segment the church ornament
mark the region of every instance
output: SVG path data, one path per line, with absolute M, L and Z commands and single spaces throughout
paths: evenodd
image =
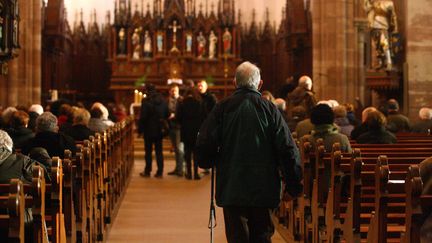
M 141 29 L 137 28 L 134 30 L 134 34 L 132 35 L 132 39 L 133 51 L 134 49 L 132 59 L 140 59 L 141 57 L 141 39 L 140 37 L 141 33 Z
M 152 53 L 152 40 L 148 30 L 146 30 L 144 36 L 144 57 L 151 57 Z
M 158 53 L 162 53 L 163 51 L 163 34 L 160 32 L 158 32 L 157 35 L 157 49 Z
M 19 20 L 20 22 L 19 11 L 18 0 L 0 0 L 0 54 L 1 74 L 5 76 L 8 72 L 8 66 L 6 62 L 18 56 L 18 50 L 20 49 L 19 38 Z
M 193 37 L 191 33 L 187 33 L 186 36 L 186 51 L 187 53 L 191 53 L 192 51 L 192 45 Z
M 118 54 L 121 55 L 125 55 L 126 53 L 126 37 L 125 28 L 120 28 L 118 35 L 119 43 L 119 50 Z
M 179 52 L 179 49 L 177 47 L 177 30 L 181 29 L 182 27 L 179 25 L 177 25 L 177 21 L 175 20 L 174 20 L 172 26 L 171 24 L 168 28 L 172 30 L 173 35 L 172 42 L 172 47 L 170 51 L 171 52 Z
M 228 28 L 225 28 L 225 30 L 222 38 L 223 40 L 223 46 L 224 54 L 230 54 L 231 52 L 231 45 L 232 37 L 231 33 L 230 33 Z
M 392 58 L 394 55 L 394 48 L 392 48 L 392 42 L 397 46 L 398 40 L 394 41 L 395 38 L 398 39 L 398 30 L 397 17 L 394 4 L 391 0 L 364 0 L 364 8 L 367 14 L 371 38 L 371 42 L 376 60 L 372 67 L 378 70 L 382 70 L 391 71 L 393 67 L 393 62 Z
M 209 36 L 209 58 L 215 58 L 216 52 L 216 46 L 218 39 L 214 33 L 214 32 L 212 29 Z
M 197 57 L 199 58 L 203 58 L 205 54 L 206 44 L 207 41 L 206 40 L 205 36 L 204 36 L 202 31 L 200 31 L 198 36 L 197 37 L 197 44 L 198 42 L 197 49 Z

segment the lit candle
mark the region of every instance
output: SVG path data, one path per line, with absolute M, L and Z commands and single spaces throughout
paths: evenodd
M 138 95 L 139 91 L 137 90 L 135 90 L 134 93 L 134 103 L 138 103 L 139 99 L 139 93 Z

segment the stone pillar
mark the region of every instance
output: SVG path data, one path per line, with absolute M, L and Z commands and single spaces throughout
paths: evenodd
M 353 0 L 342 1 L 338 0 L 317 0 L 312 2 L 313 66 L 314 92 L 316 92 L 318 99 L 335 99 L 340 102 L 354 102 L 354 98 L 359 95 L 359 90 L 355 88 L 357 77 L 355 71 L 358 66 L 357 59 L 355 54 L 358 44 L 355 36 L 354 17 L 356 7 Z
M 368 26 L 367 19 L 361 18 L 355 18 L 354 23 L 356 28 L 357 40 L 356 54 L 357 58 L 355 67 L 356 79 L 355 88 L 354 86 L 355 91 L 355 95 L 359 97 L 362 104 L 368 106 L 371 100 L 366 98 L 371 96 L 366 94 L 370 93 L 365 85 L 365 53 L 366 35 L 365 31 L 367 30 Z
M 405 92 L 408 92 L 408 97 L 407 104 L 410 118 L 413 119 L 417 118 L 419 109 L 424 106 L 432 107 L 432 26 L 431 22 L 432 16 L 432 2 L 429 0 L 420 0 L 412 1 L 406 0 L 407 13 L 406 24 L 406 63 L 405 67 L 407 82 L 407 86 Z
M 9 62 L 9 73 L 0 79 L 1 84 L 0 95 L 2 97 L 7 97 L 0 100 L 4 106 L 29 105 L 33 103 L 40 103 L 41 81 L 41 1 L 37 0 L 19 0 L 20 16 L 21 17 L 19 38 L 20 40 L 21 49 L 17 58 L 15 58 Z

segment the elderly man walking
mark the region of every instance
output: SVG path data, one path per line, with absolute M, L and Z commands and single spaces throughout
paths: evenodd
M 223 207 L 226 235 L 228 243 L 241 243 L 252 242 L 269 243 L 274 232 L 274 226 L 271 219 L 271 211 L 279 205 L 281 198 L 281 174 L 286 184 L 285 192 L 292 197 L 298 196 L 302 191 L 301 180 L 302 176 L 299 153 L 288 128 L 281 114 L 271 102 L 263 99 L 258 91 L 263 82 L 260 76 L 260 70 L 254 65 L 248 62 L 244 62 L 237 68 L 234 82 L 236 89 L 233 95 L 217 104 L 201 127 L 197 140 L 197 156 L 200 167 L 207 168 L 216 167 L 216 201 L 218 206 Z

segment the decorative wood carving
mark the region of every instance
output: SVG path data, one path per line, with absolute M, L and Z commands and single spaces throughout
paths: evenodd
M 0 54 L 1 74 L 6 74 L 8 69 L 6 62 L 11 59 L 18 55 L 18 51 L 20 47 L 19 42 L 19 24 L 20 18 L 19 11 L 18 0 L 0 0 Z

